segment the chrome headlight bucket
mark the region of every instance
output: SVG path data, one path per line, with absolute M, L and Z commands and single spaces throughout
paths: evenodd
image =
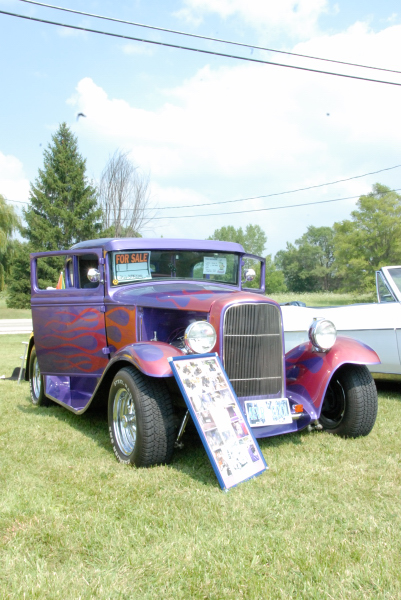
M 326 319 L 321 318 L 319 319 L 314 319 L 309 329 L 309 338 L 314 347 L 319 351 L 324 352 L 328 352 L 333 346 L 336 340 L 337 335 L 337 331 L 335 325 L 330 321 Z
M 215 328 L 207 321 L 196 321 L 188 326 L 185 331 L 184 338 L 184 343 L 186 348 L 189 353 L 200 354 L 210 352 L 214 346 L 217 338 Z

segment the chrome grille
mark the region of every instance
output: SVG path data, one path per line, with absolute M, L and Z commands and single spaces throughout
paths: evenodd
M 281 316 L 278 306 L 265 303 L 257 303 L 253 304 L 241 304 L 229 307 L 225 312 L 224 323 L 223 352 L 224 367 L 238 397 L 269 396 L 283 395 L 283 357 Z

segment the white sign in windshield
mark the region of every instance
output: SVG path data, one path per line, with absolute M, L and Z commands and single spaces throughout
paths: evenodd
M 225 275 L 227 270 L 227 260 L 228 259 L 224 258 L 204 257 L 203 274 L 212 275 Z

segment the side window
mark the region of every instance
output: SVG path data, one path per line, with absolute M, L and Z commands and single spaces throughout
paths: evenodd
M 382 273 L 377 273 L 377 287 L 378 299 L 380 303 L 390 302 L 394 302 L 395 300 L 391 291 L 388 287 L 381 274 Z
M 74 287 L 73 267 L 72 258 L 68 256 L 55 256 L 39 257 L 37 260 L 37 287 L 41 290 L 56 289 L 60 290 L 65 288 Z
M 99 285 L 99 281 L 94 281 L 93 270 L 98 271 L 99 267 L 98 261 L 98 257 L 93 254 L 85 254 L 77 257 L 78 265 L 78 287 L 84 289 L 93 288 L 97 288 Z

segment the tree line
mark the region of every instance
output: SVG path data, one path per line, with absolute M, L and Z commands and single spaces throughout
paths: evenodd
M 266 255 L 266 289 L 267 293 L 292 292 L 345 292 L 366 293 L 373 292 L 375 288 L 375 271 L 384 266 L 401 264 L 401 196 L 387 187 L 378 183 L 373 186 L 372 192 L 359 198 L 356 210 L 351 212 L 351 218 L 334 223 L 332 227 L 321 227 L 309 226 L 304 234 L 293 243 L 286 243 L 286 249 L 278 252 L 273 259 L 272 255 Z M 262 254 L 267 240 L 259 225 L 247 226 L 246 231 L 229 226 L 216 230 L 211 238 L 242 243 L 247 252 Z
M 287 243 L 286 249 L 278 252 L 275 257 L 275 266 L 283 272 L 288 290 L 296 292 L 333 291 L 366 293 L 375 290 L 375 271 L 384 266 L 401 264 L 401 196 L 387 187 L 378 183 L 373 186 L 372 192 L 359 198 L 356 210 L 351 212 L 351 218 L 334 223 L 332 227 L 319 227 L 309 226 L 305 234 L 296 240 L 294 244 Z
M 87 179 L 86 162 L 79 153 L 76 138 L 63 122 L 44 153 L 44 164 L 30 190 L 30 204 L 23 211 L 24 226 L 13 209 L 0 193 L 0 292 L 7 285 L 7 305 L 16 309 L 30 306 L 30 275 L 29 253 L 41 251 L 63 250 L 82 240 L 103 237 L 140 237 L 140 231 L 151 218 L 149 210 L 149 177 L 142 174 L 133 166 L 126 153 L 118 150 L 109 158 L 97 188 Z M 266 255 L 266 293 L 328 291 L 369 292 L 374 290 L 374 272 L 382 266 L 401 264 L 401 196 L 378 182 L 369 194 L 360 197 L 350 219 L 335 223 L 330 227 L 309 226 L 304 234 L 274 256 Z M 245 229 L 226 226 L 215 230 L 210 239 L 240 243 L 248 253 L 264 256 L 267 238 L 261 226 L 249 224 Z M 49 272 L 44 275 L 51 283 L 61 268 L 56 257 L 48 266 Z M 24 241 L 13 240 L 13 233 L 19 231 Z

